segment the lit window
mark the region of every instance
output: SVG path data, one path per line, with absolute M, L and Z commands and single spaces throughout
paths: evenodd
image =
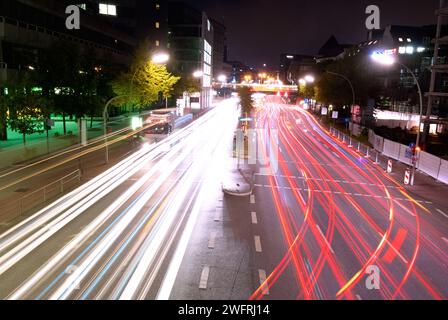
M 208 31 L 211 31 L 211 24 L 209 20 L 207 20 L 207 27 Z
M 423 47 L 418 47 L 417 50 L 418 53 L 421 53 L 425 51 L 425 48 Z
M 158 2 L 155 6 L 156 10 L 159 10 L 160 9 L 160 5 Z
M 155 26 L 158 30 L 160 27 L 160 22 L 156 22 L 155 25 Z
M 406 48 L 406 54 L 413 54 L 414 52 L 414 48 L 415 47 L 409 46 L 407 47 Z
M 156 46 L 159 47 L 160 45 L 160 41 L 158 40 L 156 40 Z
M 77 6 L 82 9 L 85 10 L 87 9 L 86 4 L 78 4 Z
M 399 47 L 399 54 L 405 54 L 406 52 L 406 47 Z
M 99 13 L 103 15 L 107 15 L 116 16 L 117 14 L 117 10 L 116 5 L 115 5 L 100 3 L 99 6 Z

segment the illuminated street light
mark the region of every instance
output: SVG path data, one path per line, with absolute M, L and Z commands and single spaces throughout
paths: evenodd
M 152 58 L 152 62 L 156 64 L 165 64 L 169 61 L 170 57 L 167 53 L 155 53 Z
M 218 77 L 218 81 L 223 83 L 227 82 L 227 76 L 223 75 L 219 75 Z
M 375 52 L 371 54 L 371 59 L 375 62 L 387 66 L 391 66 L 396 63 L 406 69 L 409 74 L 411 74 L 417 87 L 420 100 L 420 110 L 418 126 L 416 142 L 416 148 L 417 146 L 415 157 L 419 153 L 420 147 L 419 148 L 420 142 L 420 134 L 423 112 L 423 97 L 421 87 L 417 77 L 411 69 L 405 65 L 397 61 L 393 55 L 382 52 Z M 413 158 L 412 161 L 413 164 L 412 168 L 412 172 L 410 182 L 411 185 L 414 185 L 416 166 L 417 159 Z
M 199 70 L 198 70 L 194 72 L 193 75 L 194 78 L 201 78 L 203 75 L 203 71 Z
M 306 77 L 305 75 L 305 81 L 308 83 L 314 83 L 315 81 L 315 77 L 311 75 L 307 75 Z

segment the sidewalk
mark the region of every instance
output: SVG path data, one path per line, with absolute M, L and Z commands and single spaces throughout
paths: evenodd
M 42 137 L 32 140 L 25 145 L 21 143 L 17 144 L 13 144 L 8 142 L 0 142 L 0 146 L 5 145 L 7 146 L 0 149 L 0 171 L 12 166 L 19 166 L 26 162 L 39 158 L 39 157 L 51 155 L 77 145 L 79 141 L 78 133 L 76 124 L 76 130 L 73 135 L 65 136 L 55 136 L 53 131 L 50 131 L 50 135 L 47 143 L 46 133 Z M 92 128 L 87 127 L 88 142 L 103 136 L 103 123 L 98 123 Z M 113 119 L 108 125 L 111 127 L 113 132 L 129 127 L 128 118 Z
M 426 204 L 437 204 L 440 209 L 445 212 L 448 212 L 448 185 L 438 181 L 422 172 L 416 170 L 414 186 L 404 184 L 405 171 L 412 168 L 408 165 L 385 156 L 369 146 L 363 145 L 352 139 L 352 148 L 357 151 L 359 146 L 359 154 L 368 158 L 386 172 L 387 170 L 388 161 L 392 160 L 393 167 L 392 171 L 389 175 L 408 191 L 412 197 L 423 200 Z M 350 138 L 343 133 L 339 132 L 339 134 L 333 135 L 336 138 L 350 146 Z

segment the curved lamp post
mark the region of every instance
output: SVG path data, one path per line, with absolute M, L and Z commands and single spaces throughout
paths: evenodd
M 411 74 L 418 89 L 419 98 L 420 102 L 420 111 L 419 118 L 417 135 L 416 142 L 416 150 L 419 150 L 420 144 L 420 135 L 421 127 L 423 112 L 423 97 L 421 87 L 418 79 L 414 72 L 408 67 L 402 63 L 396 60 L 393 56 L 384 54 L 384 53 L 375 52 L 371 56 L 372 60 L 380 64 L 387 66 L 391 66 L 397 64 L 407 70 L 407 72 Z M 412 167 L 412 172 L 410 182 L 411 185 L 414 185 L 417 159 L 412 159 L 413 166 Z
M 109 163 L 109 159 L 108 136 L 107 130 L 108 114 L 108 109 L 112 102 L 116 101 L 115 100 L 133 95 L 133 90 L 134 82 L 138 72 L 140 70 L 138 67 L 136 71 L 135 71 L 131 80 L 131 93 L 127 95 L 122 95 L 111 98 L 106 104 L 103 113 L 104 141 L 105 139 L 105 161 L 107 165 Z M 170 57 L 169 55 L 165 53 L 160 52 L 154 54 L 151 61 L 156 64 L 165 64 L 169 61 Z

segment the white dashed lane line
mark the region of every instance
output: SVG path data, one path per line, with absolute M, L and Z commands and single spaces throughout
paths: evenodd
M 207 288 L 209 275 L 210 273 L 210 267 L 208 266 L 204 266 L 202 271 L 199 285 L 199 289 L 206 290 Z
M 251 195 L 250 198 L 250 202 L 251 204 L 255 204 L 256 203 L 255 200 L 255 195 Z
M 211 232 L 209 239 L 208 246 L 209 249 L 213 249 L 215 248 L 216 236 L 216 232 Z
M 267 274 L 266 276 L 266 271 L 260 269 L 259 271 L 259 275 L 260 285 L 262 288 L 263 295 L 267 296 L 268 294 L 269 296 L 269 288 L 267 284 L 266 285 Z
M 252 224 L 258 224 L 258 218 L 256 212 L 252 212 L 251 215 Z
M 374 198 L 387 200 L 391 200 L 391 198 L 384 196 L 368 194 L 351 193 L 347 192 L 344 193 L 336 191 L 326 190 L 313 190 L 301 188 L 288 188 L 284 187 L 274 186 L 275 189 L 284 190 L 304 191 L 305 192 L 311 191 L 317 193 L 322 193 L 339 195 L 352 196 L 368 198 Z M 426 204 L 433 204 L 432 202 L 428 201 L 408 199 L 406 198 L 392 198 L 392 200 L 397 201 L 412 202 L 416 201 L 417 203 Z M 262 188 L 270 188 L 272 187 L 268 185 L 264 185 L 254 184 L 255 187 Z M 444 215 L 447 217 L 448 219 L 448 215 Z
M 442 237 L 442 239 L 448 246 L 448 239 L 444 237 Z
M 255 248 L 256 252 L 261 253 L 262 251 L 261 240 L 260 236 L 255 236 L 254 238 Z

